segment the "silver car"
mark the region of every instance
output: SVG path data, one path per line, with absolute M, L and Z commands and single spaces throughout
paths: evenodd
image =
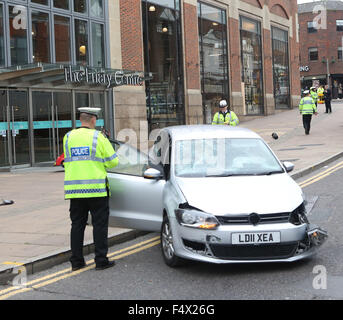
M 119 158 L 119 165 L 108 174 L 112 194 L 110 200 L 110 226 L 122 227 L 150 231 L 160 231 L 163 257 L 167 265 L 175 267 L 187 259 L 216 263 L 290 262 L 310 257 L 327 237 L 327 233 L 319 228 L 310 224 L 306 216 L 305 200 L 301 187 L 287 174 L 295 168 L 292 163 L 279 161 L 273 152 L 260 136 L 247 129 L 222 126 L 196 125 L 167 127 L 160 131 L 153 146 L 147 155 L 128 145 L 114 142 Z

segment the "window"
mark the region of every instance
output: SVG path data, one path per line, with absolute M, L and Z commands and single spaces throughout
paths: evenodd
M 86 13 L 87 11 L 87 1 L 85 0 L 74 0 L 74 11 L 80 13 Z
M 119 160 L 119 162 L 117 166 L 113 168 L 109 169 L 109 172 L 128 175 L 134 176 L 138 176 L 142 177 L 145 171 L 148 167 L 148 156 L 136 149 L 127 144 L 123 144 L 119 145 L 113 142 L 112 145 L 115 150 Z
M 23 9 L 12 6 L 8 6 L 9 14 L 10 36 L 10 47 L 11 61 L 11 65 L 15 65 L 26 64 L 28 63 L 28 54 L 27 31 L 27 23 L 26 25 L 27 17 L 27 8 Z M 22 19 L 18 19 L 18 15 L 20 18 Z
M 69 10 L 69 0 L 54 0 L 54 7 L 57 8 L 62 9 Z
M 318 48 L 309 48 L 309 61 L 317 61 L 318 59 Z
M 43 13 L 38 11 L 32 11 L 32 36 L 33 54 L 33 58 L 32 56 L 34 62 L 45 62 L 50 63 L 50 52 L 49 29 L 49 16 L 47 13 Z
M 228 93 L 229 85 L 228 81 L 227 50 L 227 31 L 226 11 L 200 2 L 198 4 L 199 45 L 200 53 L 200 67 L 203 107 L 203 111 L 205 116 L 208 108 L 211 108 L 211 115 L 215 112 L 217 112 L 219 99 L 228 99 L 229 94 Z M 211 123 L 212 119 L 207 119 L 207 117 L 203 123 Z
M 4 38 L 4 23 L 3 10 L 3 6 L 4 5 L 0 4 L 0 66 L 4 66 L 5 64 L 5 55 Z
M 288 32 L 272 26 L 272 39 L 273 61 L 273 71 L 274 89 L 275 109 L 285 109 L 290 108 L 290 94 L 289 71 L 289 60 L 288 37 Z
M 56 15 L 54 17 L 55 45 L 56 62 L 63 63 L 71 63 L 71 57 L 70 34 L 70 18 L 62 16 Z
M 49 5 L 48 0 L 31 0 L 32 3 L 35 3 L 43 5 L 48 5 L 48 3 Z
M 105 59 L 104 52 L 105 54 L 104 41 L 104 26 L 101 24 L 96 23 L 92 23 L 92 37 L 93 57 L 93 66 L 96 67 L 104 67 L 105 65 Z
M 242 74 L 242 82 L 244 82 L 245 92 L 245 99 L 247 114 L 250 115 L 256 115 L 263 114 L 263 75 L 262 52 L 261 26 L 260 22 L 241 16 L 240 19 L 241 52 Z
M 343 31 L 343 20 L 336 20 L 336 30 L 339 31 Z
M 90 13 L 92 17 L 103 17 L 103 0 L 90 0 Z
M 75 44 L 76 62 L 77 64 L 86 65 L 88 64 L 88 23 L 85 21 L 77 19 L 75 19 Z
M 313 33 L 317 32 L 317 23 L 312 21 L 307 23 L 308 27 L 308 33 Z
M 342 62 L 342 47 L 339 47 L 338 50 L 338 60 L 341 60 Z
M 175 144 L 175 175 L 179 177 L 196 177 L 217 176 L 240 175 L 251 175 L 268 174 L 269 172 L 282 173 L 283 170 L 275 157 L 264 142 L 260 139 L 253 139 L 237 138 L 233 139 L 225 138 L 223 139 L 217 138 L 211 139 L 177 140 Z
M 183 79 L 181 22 L 179 8 L 173 9 L 176 3 L 174 0 L 164 0 L 151 3 L 146 1 L 142 1 L 143 25 L 144 53 L 144 72 L 152 74 L 152 79 L 146 82 L 147 115 L 149 126 L 149 131 L 166 126 L 173 125 L 183 124 L 185 121 L 183 94 Z

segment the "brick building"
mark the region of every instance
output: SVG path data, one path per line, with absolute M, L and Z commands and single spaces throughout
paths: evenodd
M 338 86 L 343 84 L 343 62 L 342 58 L 343 36 L 343 2 L 339 1 L 334 1 L 320 2 L 322 1 L 303 4 L 298 5 L 299 22 L 300 54 L 300 67 L 301 83 L 303 88 L 315 85 L 329 83 L 332 88 L 334 98 L 338 97 Z

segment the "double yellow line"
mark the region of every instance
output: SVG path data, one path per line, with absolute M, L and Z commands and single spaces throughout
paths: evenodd
M 319 173 L 320 174 L 315 175 L 308 179 L 300 183 L 299 182 L 299 186 L 303 188 L 316 182 L 330 175 L 336 171 L 342 169 L 343 167 L 343 161 L 339 163 L 328 169 L 324 171 Z
M 23 293 L 49 285 L 58 281 L 66 279 L 84 272 L 95 268 L 95 264 L 93 259 L 87 261 L 85 267 L 76 271 L 71 272 L 71 268 L 67 268 L 52 274 L 30 281 L 26 283 L 24 288 L 19 287 L 11 287 L 0 291 L 0 300 L 4 300 L 19 293 Z M 160 243 L 160 236 L 157 236 L 141 242 L 136 244 L 114 252 L 106 256 L 111 260 L 117 260 L 133 254 L 147 249 L 157 245 Z

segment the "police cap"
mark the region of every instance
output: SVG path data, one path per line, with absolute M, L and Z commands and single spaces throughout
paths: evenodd
M 98 118 L 101 111 L 101 108 L 82 107 L 81 107 L 77 109 L 80 113 L 84 113 L 95 116 Z

